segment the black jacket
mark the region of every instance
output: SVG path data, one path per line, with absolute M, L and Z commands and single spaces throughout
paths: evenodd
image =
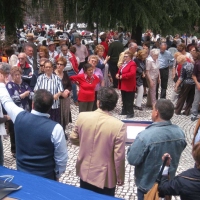
M 163 176 L 161 180 L 161 182 L 159 186 L 159 194 L 162 198 L 165 195 L 180 195 L 181 199 L 182 200 L 199 200 L 200 198 L 200 169 L 194 168 L 190 169 L 187 169 L 189 170 L 183 172 L 179 175 L 177 176 L 173 179 L 168 181 L 167 176 Z M 186 178 L 182 177 L 183 176 L 191 178 L 196 179 L 198 180 L 190 180 Z

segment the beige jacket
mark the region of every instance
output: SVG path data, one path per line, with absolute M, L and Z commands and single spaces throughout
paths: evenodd
M 76 173 L 83 181 L 101 188 L 107 187 L 108 188 L 114 188 L 118 181 L 124 182 L 125 168 L 125 143 L 126 129 L 124 123 L 117 119 L 109 115 L 109 113 L 105 112 L 98 108 L 95 112 L 83 112 L 79 114 L 78 119 L 72 132 L 70 136 L 71 143 L 75 145 L 79 145 L 80 147 L 76 165 Z

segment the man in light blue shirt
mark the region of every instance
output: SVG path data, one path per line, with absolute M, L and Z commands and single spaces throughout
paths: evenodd
M 167 44 L 165 43 L 161 43 L 160 48 L 160 53 L 158 57 L 158 59 L 160 66 L 160 71 L 161 87 L 161 91 L 160 98 L 166 98 L 166 92 L 168 84 L 169 72 L 169 66 L 172 66 L 174 61 L 174 59 L 172 55 L 167 49 Z M 157 92 L 156 96 L 158 97 L 158 89 L 159 85 L 157 85 Z
M 3 106 L 7 112 L 14 124 L 15 131 L 16 135 L 16 161 L 18 170 L 30 173 L 47 178 L 55 180 L 58 180 L 61 174 L 65 172 L 67 162 L 68 158 L 67 147 L 62 126 L 59 124 L 49 119 L 48 120 L 49 114 L 47 114 L 53 103 L 53 97 L 51 93 L 46 90 L 39 90 L 35 93 L 33 101 L 31 113 L 25 111 L 21 108 L 15 105 L 6 89 L 5 84 L 5 79 L 4 74 L 3 75 L 0 70 L 0 100 Z

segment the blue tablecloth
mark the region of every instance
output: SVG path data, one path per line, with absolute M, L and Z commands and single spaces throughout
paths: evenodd
M 40 177 L 33 175 L 9 169 L 4 167 L 0 167 L 0 176 L 5 175 L 13 175 L 14 177 L 12 181 L 12 182 L 22 186 L 22 188 L 18 191 L 14 192 L 9 195 L 9 197 L 17 198 L 21 200 L 103 200 L 113 200 L 118 198 L 116 198 L 103 195 L 87 190 L 61 183 Z

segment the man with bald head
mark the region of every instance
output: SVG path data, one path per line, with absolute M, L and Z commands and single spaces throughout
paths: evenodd
M 138 46 L 136 43 L 132 42 L 128 45 L 128 49 L 121 53 L 119 57 L 119 59 L 117 65 L 119 67 L 123 64 L 124 56 L 124 55 L 126 51 L 131 51 L 129 52 L 133 53 L 134 56 L 133 59 L 136 57 Z
M 30 81 L 32 77 L 33 71 L 32 73 L 32 69 L 27 61 L 27 57 L 25 53 L 20 53 L 18 56 L 18 62 L 17 66 L 21 68 L 22 70 L 22 78 L 26 83 L 30 84 Z

